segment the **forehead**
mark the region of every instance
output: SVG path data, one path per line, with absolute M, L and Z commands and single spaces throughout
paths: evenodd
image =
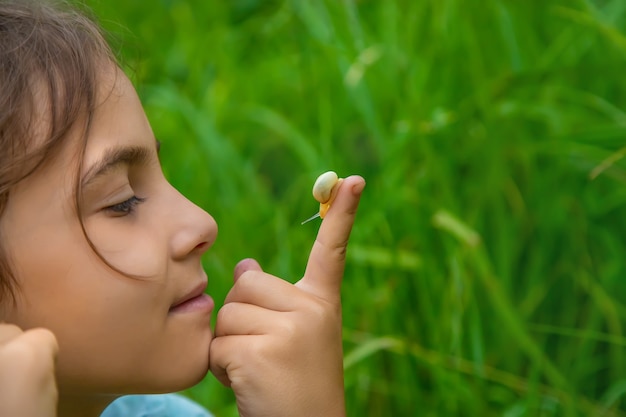
M 85 146 L 83 173 L 106 153 L 115 148 L 134 146 L 154 147 L 154 137 L 139 98 L 131 82 L 120 69 L 116 67 L 115 71 L 110 71 L 102 74 L 98 92 L 98 104 L 93 113 Z
M 75 193 L 81 177 L 92 167 L 113 150 L 128 147 L 136 147 L 155 149 L 155 140 L 139 99 L 131 83 L 121 70 L 116 68 L 115 72 L 102 72 L 97 91 L 98 100 L 88 124 L 86 116 L 74 123 L 61 144 L 46 151 L 42 161 L 35 170 L 21 180 L 12 188 L 10 197 L 0 219 L 0 223 L 13 222 L 23 219 L 21 223 L 36 227 L 48 217 L 56 213 L 64 218 L 67 223 L 76 221 L 74 201 Z M 41 118 L 36 128 L 39 132 L 45 132 L 47 128 L 44 121 L 46 103 L 44 94 L 38 104 Z M 59 223 L 50 221 L 45 224 Z
M 19 89 L 14 106 L 7 109 L 8 118 L 0 126 L 2 136 L 10 136 L 11 152 L 3 157 L 25 172 L 19 177 L 49 164 L 69 147 L 73 147 L 87 140 L 87 129 L 97 112 L 99 105 L 115 95 L 115 91 L 122 91 L 116 76 L 117 70 L 112 69 L 113 63 L 109 62 L 100 66 L 101 70 L 92 77 L 85 77 L 81 82 L 54 71 L 34 71 L 30 76 L 26 85 Z
M 33 162 L 38 166 L 28 177 L 41 173 L 49 179 L 51 171 L 61 170 L 65 178 L 70 178 L 74 188 L 77 178 L 83 177 L 91 167 L 100 161 L 103 155 L 124 147 L 154 147 L 154 137 L 140 101 L 132 84 L 128 78 L 117 66 L 107 65 L 105 70 L 100 71 L 95 81 L 93 103 L 73 120 L 67 118 L 68 127 L 63 133 L 63 137 L 54 138 L 55 130 L 59 130 L 53 109 L 55 98 L 51 97 L 50 90 L 43 80 L 38 80 L 33 93 L 34 98 L 30 137 L 30 143 L 26 152 L 40 155 L 41 160 Z M 83 105 L 88 103 L 75 103 Z
M 79 86 L 67 80 L 52 80 L 44 76 L 34 76 L 31 87 L 32 101 L 30 109 L 26 108 L 24 117 L 27 128 L 23 135 L 24 153 L 26 157 L 39 155 L 39 159 L 33 162 L 41 167 L 47 166 L 64 153 L 74 154 L 70 161 L 63 157 L 65 163 L 73 161 L 79 167 L 83 150 L 90 148 L 91 136 L 102 136 L 102 131 L 115 125 L 111 119 L 122 115 L 126 110 L 140 105 L 130 81 L 116 65 L 108 61 L 96 75 L 92 84 Z M 125 107 L 124 111 L 111 111 L 120 106 Z

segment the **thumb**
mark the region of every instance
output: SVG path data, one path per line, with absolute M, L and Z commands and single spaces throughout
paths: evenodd
M 236 282 L 242 274 L 248 271 L 255 271 L 262 272 L 262 269 L 259 263 L 254 259 L 250 258 L 246 258 L 238 262 L 234 269 L 234 281 Z
M 320 297 L 332 302 L 339 302 L 341 281 L 343 276 L 347 246 L 362 191 L 365 185 L 365 180 L 359 176 L 351 176 L 344 179 L 340 185 L 335 200 L 321 224 L 317 237 L 310 253 L 304 276 L 296 285 Z

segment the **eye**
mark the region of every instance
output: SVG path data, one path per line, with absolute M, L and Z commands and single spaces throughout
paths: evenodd
M 104 209 L 111 212 L 117 216 L 125 216 L 133 213 L 137 205 L 145 201 L 145 198 L 141 198 L 136 196 L 132 196 L 132 197 L 122 202 L 107 207 Z

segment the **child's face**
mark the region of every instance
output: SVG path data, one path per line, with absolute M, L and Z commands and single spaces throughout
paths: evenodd
M 58 155 L 17 186 L 0 221 L 0 232 L 8 251 L 18 281 L 16 306 L 5 303 L 2 317 L 25 328 L 46 327 L 54 332 L 59 342 L 58 381 L 61 393 L 88 394 L 98 392 L 149 392 L 179 390 L 196 382 L 207 373 L 209 346 L 212 336 L 209 325 L 213 302 L 207 295 L 175 307 L 181 300 L 201 294 L 208 280 L 199 260 L 215 239 L 217 227 L 212 217 L 179 194 L 163 177 L 158 159 L 156 141 L 131 82 L 117 69 L 115 78 L 110 71 L 101 78 L 100 102 L 88 138 L 81 177 L 84 188 L 80 197 L 85 227 L 94 245 L 107 261 L 125 274 L 120 274 L 109 267 L 95 254 L 82 234 L 80 224 L 73 207 L 76 159 L 82 138 L 78 128 Z

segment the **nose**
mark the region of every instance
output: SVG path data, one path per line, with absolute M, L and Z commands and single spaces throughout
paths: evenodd
M 217 224 L 211 215 L 193 203 L 172 187 L 171 189 L 172 197 L 176 202 L 170 206 L 174 208 L 167 217 L 167 221 L 171 222 L 172 232 L 170 242 L 170 250 L 172 258 L 176 260 L 181 260 L 193 255 L 200 256 L 209 249 L 216 239 L 218 230 Z

